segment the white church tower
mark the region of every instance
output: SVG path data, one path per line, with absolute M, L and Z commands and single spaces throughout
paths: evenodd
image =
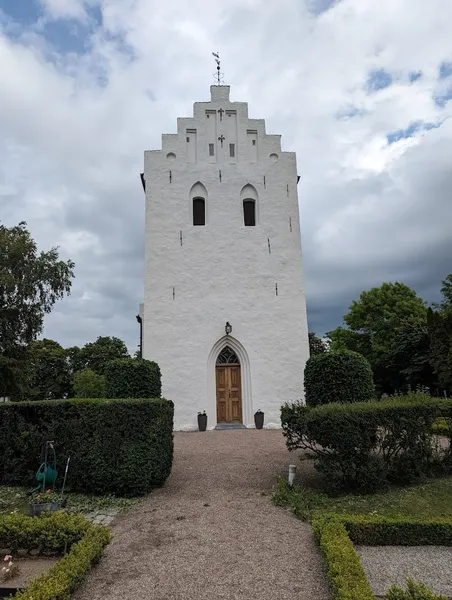
M 280 405 L 303 398 L 303 371 L 309 352 L 305 298 L 303 286 L 296 161 L 295 152 L 282 152 L 280 135 L 266 135 L 264 119 L 249 119 L 247 102 L 230 102 L 228 85 L 212 85 L 210 102 L 194 103 L 194 117 L 177 119 L 177 133 L 162 135 L 162 150 L 146 151 L 142 178 L 146 196 L 145 288 L 142 349 L 144 358 L 156 361 L 162 370 L 162 395 L 175 402 L 175 430 L 197 429 L 197 412 L 207 411 L 209 430 L 226 424 L 254 427 L 254 414 L 258 409 L 265 412 L 265 427 L 280 427 Z

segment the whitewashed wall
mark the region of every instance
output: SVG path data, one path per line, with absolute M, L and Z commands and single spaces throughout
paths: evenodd
M 197 429 L 197 411 L 207 410 L 209 429 L 216 426 L 215 367 L 216 356 L 225 344 L 233 346 L 240 358 L 242 369 L 243 416 L 245 425 L 254 427 L 253 414 L 258 409 L 265 411 L 265 424 L 269 427 L 280 427 L 280 405 L 286 401 L 294 401 L 303 397 L 303 369 L 309 354 L 306 309 L 303 287 L 295 153 L 281 152 L 280 135 L 266 135 L 264 120 L 249 119 L 247 103 L 229 102 L 229 86 L 211 86 L 211 102 L 194 104 L 194 118 L 178 118 L 177 135 L 162 135 L 162 151 L 146 151 L 144 169 L 146 185 L 146 230 L 143 356 L 158 362 L 162 371 L 163 395 L 175 402 L 175 429 Z M 207 190 L 207 226 L 193 226 L 190 190 L 199 181 Z M 254 186 L 258 196 L 257 227 L 244 227 L 241 191 L 246 184 Z M 227 320 L 233 327 L 231 340 L 226 339 L 224 327 Z M 229 158 L 229 143 L 235 143 L 235 158 Z M 215 143 L 215 157 L 208 155 L 209 143 Z M 218 139 L 222 134 L 225 138 L 222 149 Z

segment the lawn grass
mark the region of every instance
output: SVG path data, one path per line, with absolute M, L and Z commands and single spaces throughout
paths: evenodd
M 86 514 L 97 511 L 102 512 L 117 511 L 121 512 L 133 506 L 139 502 L 141 498 L 121 498 L 110 495 L 100 496 L 72 493 L 64 494 L 68 497 L 67 508 L 69 512 Z M 0 514 L 8 514 L 12 512 L 28 513 L 28 501 L 25 488 L 5 486 L 0 486 Z
M 285 481 L 281 480 L 274 489 L 273 499 L 275 504 L 281 506 L 290 506 L 295 514 L 305 520 L 326 514 L 370 514 L 393 518 L 402 517 L 414 517 L 418 518 L 437 517 L 452 517 L 452 476 L 429 481 L 423 484 L 401 488 L 393 488 L 386 492 L 366 495 L 359 495 L 349 494 L 337 497 L 331 497 L 295 484 L 291 490 Z

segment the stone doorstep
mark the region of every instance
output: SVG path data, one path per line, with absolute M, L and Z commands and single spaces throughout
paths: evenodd
M 213 429 L 218 430 L 226 430 L 243 429 L 247 429 L 247 427 L 243 424 L 219 424 Z

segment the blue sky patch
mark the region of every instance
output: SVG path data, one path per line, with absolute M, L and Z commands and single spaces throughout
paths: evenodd
M 10 18 L 26 26 L 32 25 L 43 13 L 43 11 L 36 0 L 0 0 L 0 11 L 2 11 Z
M 439 74 L 439 78 L 442 79 L 446 78 L 452 75 L 452 62 L 444 62 L 440 65 Z
M 377 70 L 372 70 L 369 74 L 367 82 L 367 88 L 369 92 L 375 92 L 390 86 L 392 83 L 392 75 L 383 69 L 379 69 Z
M 451 100 L 452 100 L 452 84 L 446 91 L 441 94 L 434 96 L 434 100 L 437 106 L 441 107 L 439 108 L 444 108 L 447 103 Z
M 409 75 L 409 81 L 412 83 L 416 81 L 422 76 L 422 72 L 420 71 L 416 71 L 414 72 L 410 72 Z
M 439 127 L 441 123 L 437 124 L 419 121 L 412 122 L 407 128 L 403 129 L 399 129 L 389 133 L 386 135 L 389 146 L 390 145 L 402 139 L 406 139 L 414 136 L 415 133 L 421 130 L 428 130 Z
M 342 0 L 308 0 L 308 8 L 309 12 L 315 15 L 319 15 L 325 12 Z
M 344 120 L 358 116 L 362 116 L 366 113 L 364 110 L 352 105 L 347 105 L 349 106 L 345 106 L 337 111 L 336 116 L 337 119 Z

